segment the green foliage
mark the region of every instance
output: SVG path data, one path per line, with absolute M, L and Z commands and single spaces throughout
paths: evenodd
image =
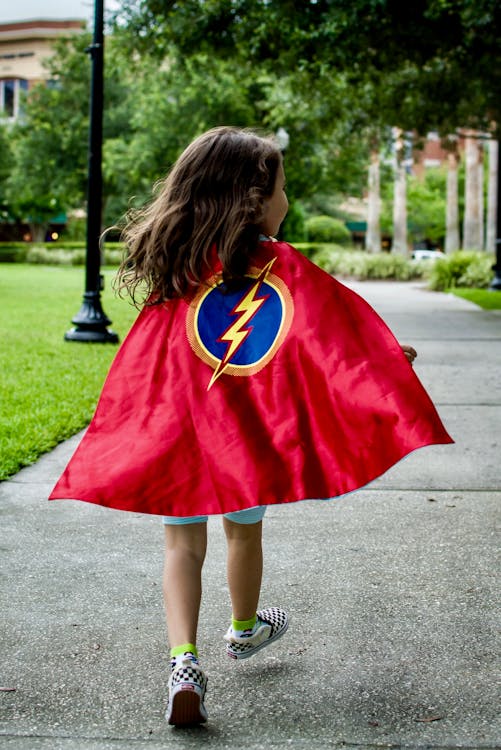
M 489 254 L 473 251 L 458 251 L 437 260 L 430 269 L 429 283 L 430 289 L 441 291 L 456 287 L 474 287 L 487 288 L 492 280 L 492 266 L 495 259 Z
M 12 165 L 12 152 L 10 132 L 6 125 L 0 119 L 0 208 L 0 221 L 5 221 L 11 218 L 10 215 L 6 191 L 7 180 L 9 176 Z
M 79 250 L 72 250 L 55 247 L 49 248 L 38 245 L 33 245 L 28 252 L 26 258 L 26 262 L 31 264 L 54 265 L 85 265 L 85 251 L 83 248 Z
M 424 175 L 424 179 L 419 179 L 415 177 L 409 177 L 407 189 L 408 210 L 408 228 L 409 238 L 415 241 L 426 238 L 443 245 L 445 234 L 446 202 L 446 171 L 441 169 L 427 169 Z
M 0 263 L 20 263 L 25 261 L 29 246 L 25 243 L 0 243 Z
M 244 60 L 281 76 L 294 70 L 303 81 L 303 101 L 314 100 L 318 91 L 324 91 L 324 116 L 335 122 L 343 121 L 347 133 L 365 135 L 367 131 L 381 132 L 388 123 L 424 134 L 432 128 L 444 134 L 455 131 L 459 124 L 488 130 L 501 121 L 501 82 L 497 71 L 501 63 L 497 30 L 501 23 L 501 7 L 496 0 L 485 0 L 480 7 L 471 0 L 429 0 L 404 6 L 384 0 L 360 0 L 350 3 L 339 0 L 324 2 L 285 3 L 280 0 L 210 0 L 185 0 L 160 3 L 156 0 L 125 0 L 119 12 L 123 26 L 128 29 L 130 44 L 135 48 L 154 49 L 161 57 L 172 43 L 184 58 L 201 49 L 237 62 Z M 328 79 L 337 80 L 340 75 L 346 78 L 344 116 L 339 114 L 339 98 L 329 96 Z
M 156 0 L 125 0 L 120 6 L 115 32 L 107 37 L 105 54 L 104 187 L 104 225 L 116 224 L 130 206 L 142 205 L 151 196 L 151 184 L 163 177 L 186 144 L 205 129 L 222 123 L 263 128 L 270 133 L 283 126 L 291 136 L 285 159 L 291 204 L 300 199 L 306 207 L 338 218 L 334 207 L 314 207 L 316 197 L 362 193 L 366 183 L 366 168 L 370 148 L 386 139 L 388 122 L 423 133 L 432 128 L 446 132 L 460 125 L 501 123 L 499 77 L 495 73 L 500 52 L 495 30 L 500 10 L 494 0 L 484 0 L 480 12 L 472 0 L 431 0 L 400 8 L 386 0 L 280 2 L 276 0 L 185 0 L 160 3 Z M 25 119 L 10 132 L 2 165 L 13 159 L 5 193 L 0 166 L 0 209 L 43 226 L 58 211 L 82 206 L 85 201 L 90 60 L 83 50 L 90 38 L 85 35 L 57 44 L 57 53 L 48 64 L 52 85 L 34 88 L 27 102 Z M 409 230 L 412 240 L 426 237 L 439 242 L 444 233 L 443 195 L 428 175 L 424 184 L 409 180 Z M 284 235 L 295 241 L 303 238 L 299 215 L 292 211 Z M 68 226 L 67 236 L 84 238 L 82 225 Z M 381 222 L 383 231 L 391 228 L 391 214 L 385 213 Z
M 70 241 L 85 242 L 86 238 L 86 218 L 75 218 L 69 215 L 67 223 L 62 233 L 61 238 L 64 243 L 66 243 Z
M 442 245 L 445 234 L 446 204 L 446 171 L 442 169 L 426 169 L 423 177 L 407 176 L 407 219 L 408 237 L 411 242 L 427 239 Z M 381 188 L 382 205 L 381 218 L 381 226 L 382 230 L 391 234 L 393 230 L 393 174 L 391 170 L 384 170 Z
M 305 222 L 305 214 L 300 202 L 292 202 L 289 206 L 288 212 L 285 220 L 282 225 L 280 235 L 292 244 L 304 242 L 306 237 Z
M 12 162 L 6 190 L 11 213 L 20 219 L 31 224 L 35 239 L 43 239 L 43 227 L 54 215 L 85 204 L 88 153 L 90 60 L 85 50 L 91 39 L 86 33 L 56 42 L 56 52 L 47 63 L 50 85 L 42 83 L 32 88 L 26 102 L 24 116 L 11 128 Z M 129 87 L 123 55 L 117 54 L 113 39 L 108 39 L 105 70 L 105 102 L 103 134 L 105 140 L 118 136 L 126 143 L 130 130 L 130 110 Z M 115 186 L 112 180 L 107 182 L 105 174 L 104 194 L 109 197 Z
M 351 244 L 351 234 L 342 221 L 338 219 L 328 216 L 314 216 L 307 219 L 305 224 L 307 239 L 312 242 L 331 242 L 343 245 Z
M 25 261 L 30 264 L 80 266 L 85 265 L 86 261 L 86 250 L 84 246 L 74 247 L 62 246 L 32 245 L 26 254 Z M 111 247 L 106 246 L 102 252 L 102 264 L 111 265 L 119 265 L 123 257 L 123 250 L 118 248 L 114 249 Z
M 114 346 L 65 342 L 62 334 L 71 327 L 70 320 L 80 306 L 84 284 L 83 271 L 78 269 L 5 264 L 0 271 L 0 293 L 2 300 L 2 314 L 0 318 L 0 365 L 2 376 L 0 383 L 0 480 L 4 479 L 86 426 L 92 416 L 109 365 L 117 350 Z M 103 295 L 103 307 L 113 321 L 113 327 L 123 339 L 138 312 L 132 306 L 114 296 L 111 290 L 111 275 L 106 273 L 107 281 Z
M 119 28 L 105 42 L 105 95 L 103 157 L 103 222 L 106 227 L 119 223 L 127 210 L 150 199 L 152 184 L 164 176 L 185 146 L 202 131 L 219 124 L 255 127 L 271 133 L 284 126 L 291 137 L 285 157 L 290 200 L 307 198 L 318 191 L 331 192 L 361 191 L 365 181 L 365 151 L 360 146 L 360 127 L 346 115 L 356 110 L 347 104 L 352 92 L 345 75 L 333 76 L 329 70 L 313 73 L 299 70 L 276 72 L 242 59 L 225 59 L 199 48 L 182 57 L 175 47 L 164 46 L 161 60 L 156 55 L 158 44 L 131 57 L 126 42 L 129 29 Z M 57 213 L 84 206 L 87 174 L 88 110 L 90 61 L 84 50 L 89 40 L 87 34 L 57 44 L 56 54 L 49 61 L 50 86 L 40 85 L 31 90 L 24 117 L 11 131 L 13 162 L 8 183 L 8 198 L 15 217 L 29 222 L 38 245 L 44 238 L 46 223 Z M 82 220 L 71 219 L 64 234 L 69 238 L 84 238 L 85 228 Z M 299 213 L 290 219 L 296 238 L 302 238 Z
M 403 256 L 385 253 L 377 254 L 369 254 L 362 251 L 342 251 L 325 248 L 313 255 L 312 260 L 330 274 L 353 278 L 360 280 L 375 279 L 409 280 L 415 278 L 422 278 L 425 272 L 425 266 L 411 261 Z
M 110 266 L 117 266 L 121 263 L 124 258 L 124 248 L 116 242 L 116 246 L 111 246 L 111 244 L 106 244 L 103 250 L 102 255 L 103 264 Z
M 88 136 L 87 110 L 88 106 L 89 73 L 84 48 L 89 42 L 89 37 L 84 33 L 68 42 L 59 42 L 57 55 L 50 59 L 49 74 L 55 83 L 49 86 L 42 83 L 32 89 L 25 106 L 25 116 L 17 122 L 12 130 L 13 166 L 8 183 L 8 193 L 15 215 L 33 225 L 41 225 L 73 203 L 81 203 L 86 183 L 86 152 Z
M 475 260 L 470 264 L 459 278 L 457 283 L 457 287 L 476 288 L 485 289 L 489 287 L 493 277 L 493 269 L 494 257 L 485 253 L 479 253 Z
M 322 263 L 317 261 L 320 258 L 330 256 L 330 254 L 346 252 L 347 249 L 333 243 L 311 243 L 307 242 L 303 243 L 298 243 L 294 242 L 292 245 L 304 255 L 322 267 Z
M 126 139 L 119 133 L 105 141 L 103 171 L 108 186 L 105 225 L 116 224 L 129 207 L 141 205 L 150 198 L 153 183 L 164 177 L 182 150 L 199 134 L 210 127 L 223 124 L 246 126 L 262 124 L 261 106 L 264 82 L 255 81 L 250 71 L 202 54 L 183 61 L 173 56 L 168 63 L 160 66 L 147 55 L 137 61 L 128 81 L 129 133 Z
M 118 13 L 122 27 L 128 28 L 130 45 L 136 48 L 155 49 L 162 58 L 169 45 L 175 44 L 182 56 L 187 57 L 196 49 L 237 61 L 242 59 L 281 73 L 293 70 L 308 71 L 321 76 L 324 70 L 348 72 L 350 86 L 364 103 L 369 101 L 377 121 L 396 124 L 406 129 L 416 129 L 423 134 L 430 128 L 452 133 L 459 123 L 482 129 L 501 122 L 501 82 L 498 73 L 501 63 L 498 31 L 501 25 L 501 7 L 498 0 L 483 0 L 480 4 L 471 0 L 425 0 L 419 3 L 395 3 L 388 0 L 326 1 L 308 0 L 297 4 L 279 0 L 210 0 L 170 0 L 161 3 L 157 0 L 124 0 Z
M 59 249 L 66 250 L 81 250 L 85 249 L 86 245 L 85 241 L 78 240 L 72 241 L 64 239 L 62 241 L 42 243 L 37 243 L 37 246 L 42 247 L 48 250 L 55 250 Z
M 360 109 L 354 102 L 355 95 L 350 86 L 345 75 L 337 74 L 330 70 L 311 72 L 294 67 L 290 72 L 283 72 L 279 75 L 268 71 L 264 77 L 267 82 L 264 99 L 263 122 L 273 132 L 283 126 L 289 134 L 290 142 L 285 154 L 285 166 L 287 175 L 288 191 L 291 197 L 305 202 L 319 192 L 331 194 L 360 193 L 365 185 L 366 152 L 364 145 L 363 123 L 360 118 Z

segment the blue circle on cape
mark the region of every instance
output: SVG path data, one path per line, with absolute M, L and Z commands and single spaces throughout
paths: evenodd
M 241 318 L 244 313 L 234 311 L 252 286 L 256 283 L 256 279 L 247 277 L 244 283 L 239 286 L 238 290 L 227 291 L 225 284 L 220 284 L 209 292 L 200 304 L 197 317 L 198 334 L 202 343 L 211 354 L 219 360 L 223 360 L 228 350 L 229 344 L 228 340 L 221 340 L 221 336 Z M 255 314 L 240 328 L 242 332 L 249 331 L 243 342 L 229 360 L 228 364 L 245 366 L 255 364 L 265 356 L 272 347 L 281 328 L 284 312 L 282 299 L 273 286 L 264 281 L 260 285 L 255 301 L 264 300 Z

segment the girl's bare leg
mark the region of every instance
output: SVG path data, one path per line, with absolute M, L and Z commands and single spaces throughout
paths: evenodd
M 262 544 L 262 521 L 255 524 L 238 524 L 223 517 L 223 523 L 228 545 L 227 566 L 227 574 L 234 619 L 244 621 L 253 618 L 256 613 L 261 586 L 263 565 Z
M 196 523 L 183 525 L 165 525 L 165 559 L 163 587 L 169 642 L 171 648 L 190 643 L 196 645 L 197 630 L 202 588 L 201 575 L 207 544 L 207 523 Z

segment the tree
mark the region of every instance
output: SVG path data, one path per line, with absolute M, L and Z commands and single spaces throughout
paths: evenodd
M 12 164 L 12 158 L 11 143 L 7 126 L 0 122 L 0 152 L 1 156 L 0 165 L 0 219 L 4 221 L 11 219 L 6 192 L 6 186 Z
M 405 160 L 405 143 L 402 132 L 397 128 L 395 128 L 394 139 L 394 185 L 393 208 L 393 233 L 392 252 L 402 255 L 407 255 L 408 250 L 407 243 L 407 197 L 406 193 L 407 185 L 407 180 Z
M 449 254 L 460 249 L 459 221 L 458 192 L 458 171 L 460 158 L 457 146 L 457 138 L 451 138 L 445 143 L 448 145 L 447 166 L 446 212 L 446 229 L 445 252 Z
M 408 207 L 408 228 L 409 234 L 413 241 L 427 240 L 435 244 L 443 246 L 445 231 L 446 205 L 446 172 L 441 168 L 428 168 L 425 173 L 424 178 L 412 177 L 408 179 L 407 199 Z
M 201 49 L 232 59 L 244 59 L 260 66 L 267 65 L 280 73 L 309 69 L 318 73 L 327 67 L 331 72 L 346 73 L 352 86 L 365 85 L 371 88 L 374 97 L 383 95 L 379 108 L 387 114 L 386 122 L 407 130 L 416 129 L 422 134 L 431 129 L 452 133 L 459 124 L 480 129 L 488 129 L 492 122 L 501 123 L 501 81 L 498 73 L 501 63 L 498 31 L 501 26 L 501 6 L 497 0 L 421 0 L 411 3 L 400 3 L 393 0 L 306 0 L 302 3 L 274 0 L 124 0 L 119 14 L 121 23 L 129 29 L 131 44 L 156 49 L 162 56 L 166 45 L 174 43 L 185 57 Z
M 498 208 L 498 202 L 501 198 L 497 193 L 499 160 L 499 145 L 498 141 L 491 139 L 488 143 L 489 164 L 488 181 L 488 200 L 486 230 L 486 251 L 494 253 L 496 249 L 496 219 Z
M 240 60 L 238 64 L 203 52 L 184 58 L 173 47 L 161 61 L 156 54 L 144 53 L 130 57 L 121 30 L 106 39 L 105 60 L 105 99 L 103 145 L 103 213 L 105 225 L 116 224 L 129 207 L 144 203 L 151 194 L 151 185 L 165 174 L 187 143 L 205 129 L 221 124 L 260 127 L 272 132 L 285 126 L 291 139 L 286 158 L 290 195 L 305 197 L 317 191 L 359 189 L 364 167 L 360 153 L 358 132 L 341 117 L 341 109 L 349 92 L 345 79 L 324 75 L 316 88 L 312 87 L 310 74 L 279 77 Z M 45 223 L 56 213 L 84 207 L 87 177 L 88 111 L 90 65 L 84 50 L 90 39 L 86 35 L 59 43 L 49 66 L 50 83 L 31 90 L 24 118 L 12 132 L 15 159 L 9 176 L 9 193 L 18 217 L 32 219 L 34 235 L 43 236 Z M 310 87 L 314 93 L 307 102 L 297 92 Z M 329 107 L 325 106 L 327 89 L 329 93 Z
M 11 130 L 13 158 L 7 185 L 9 202 L 15 215 L 30 223 L 33 239 L 44 239 L 46 223 L 56 214 L 84 205 L 87 185 L 87 153 L 88 149 L 90 64 L 85 49 L 91 39 L 86 33 L 57 43 L 55 54 L 48 61 L 49 82 L 36 85 L 30 92 L 26 103 L 24 116 Z M 116 69 L 120 64 L 120 57 L 113 54 L 112 42 L 107 56 L 106 95 L 104 138 L 119 137 L 125 140 L 129 129 L 128 91 Z M 105 183 L 105 195 L 109 195 L 110 185 Z
M 305 92 L 309 98 L 327 75 L 343 77 L 352 94 L 348 99 L 347 110 L 359 98 L 361 106 L 350 112 L 347 121 L 361 133 L 367 125 L 364 115 L 376 129 L 391 125 L 423 135 L 434 129 L 443 136 L 455 132 L 459 125 L 488 132 L 499 137 L 501 130 L 501 46 L 498 38 L 501 25 L 501 4 L 496 0 L 420 0 L 410 3 L 400 3 L 393 0 L 306 0 L 300 4 L 284 0 L 124 0 L 119 15 L 121 24 L 127 28 L 131 46 L 146 46 L 162 56 L 166 45 L 173 44 L 186 58 L 195 50 L 203 50 L 238 63 L 241 59 L 280 75 L 297 73 L 305 79 L 308 73 L 311 87 Z M 501 257 L 498 257 L 498 275 L 501 275 Z
M 463 229 L 463 249 L 482 249 L 480 242 L 482 222 L 481 207 L 479 198 L 482 187 L 479 183 L 480 178 L 479 167 L 479 149 L 478 140 L 474 131 L 468 131 L 465 135 L 465 165 L 466 169 L 465 184 L 465 207 Z
M 478 228 L 478 235 L 477 246 L 479 250 L 485 250 L 484 235 L 484 154 L 484 145 L 482 140 L 479 140 L 477 145 L 478 149 L 478 160 L 477 169 L 478 173 L 477 177 L 478 189 L 478 213 L 479 217 Z
M 446 171 L 440 168 L 428 168 L 423 177 L 406 175 L 407 238 L 409 242 L 429 241 L 434 244 L 442 245 L 445 235 L 446 200 L 445 201 Z M 384 167 L 382 171 L 382 183 L 381 187 L 382 199 L 381 226 L 386 233 L 394 234 L 393 218 L 394 189 L 394 172 Z
M 174 48 L 161 63 L 157 56 L 143 53 L 134 63 L 135 68 L 129 75 L 128 91 L 131 104 L 130 121 L 131 133 L 125 144 L 121 136 L 104 142 L 104 172 L 109 183 L 114 185 L 112 196 L 107 203 L 106 221 L 115 222 L 127 207 L 127 196 L 133 196 L 132 205 L 142 204 L 151 194 L 151 184 L 163 176 L 189 141 L 208 128 L 223 124 L 258 128 L 273 134 L 283 127 L 289 135 L 289 145 L 285 155 L 289 196 L 292 202 L 297 196 L 304 200 L 315 193 L 360 191 L 364 172 L 364 155 L 360 150 L 360 134 L 341 115 L 341 109 L 347 97 L 346 82 L 341 78 L 325 77 L 313 88 L 309 75 L 277 76 L 240 60 L 238 64 L 204 52 L 196 53 L 185 59 Z M 304 89 L 312 89 L 312 95 L 306 100 L 301 94 Z M 326 106 L 326 88 L 330 93 L 330 105 Z M 337 106 L 338 116 L 332 116 Z
M 86 73 L 84 47 L 90 41 L 87 35 L 80 35 L 69 42 L 60 42 L 57 47 L 57 54 L 48 62 L 50 79 L 49 84 L 41 83 L 33 88 L 25 105 L 25 116 L 12 128 L 13 165 L 8 182 L 8 191 L 14 212 L 22 219 L 30 223 L 34 239 L 44 239 L 46 224 L 50 218 L 76 203 L 81 203 L 85 188 L 86 170 L 87 120 L 84 113 L 88 100 L 89 77 Z
M 374 145 L 370 155 L 370 164 L 368 172 L 368 201 L 367 224 L 367 229 L 365 241 L 365 246 L 368 252 L 373 253 L 381 252 L 380 208 L 380 156 L 379 151 Z

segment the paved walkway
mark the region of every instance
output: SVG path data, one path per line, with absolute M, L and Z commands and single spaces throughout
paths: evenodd
M 501 494 L 501 314 L 486 312 L 454 297 L 433 294 L 414 284 L 366 283 L 355 286 L 385 318 L 403 343 L 413 343 L 420 352 L 415 369 L 428 389 L 457 445 L 419 450 L 365 490 L 331 503 L 304 503 L 269 510 L 265 525 L 266 566 L 262 605 L 279 604 L 290 612 L 292 626 L 284 639 L 244 664 L 225 658 L 222 636 L 228 624 L 229 606 L 224 574 L 224 543 L 219 519 L 211 520 L 199 644 L 209 679 L 207 728 L 171 730 L 163 720 L 168 665 L 161 598 L 162 528 L 156 519 L 117 512 L 75 502 L 48 503 L 45 499 L 78 441 L 74 438 L 0 486 L 1 656 L 0 747 L 11 750 L 85 750 L 227 748 L 307 749 L 334 748 L 496 748 L 501 744 L 496 685 L 495 517 Z

